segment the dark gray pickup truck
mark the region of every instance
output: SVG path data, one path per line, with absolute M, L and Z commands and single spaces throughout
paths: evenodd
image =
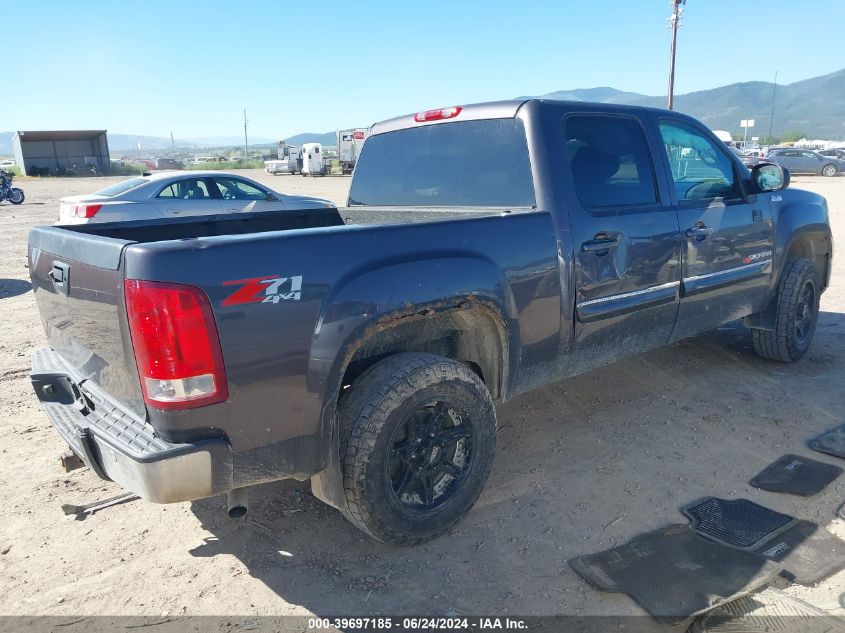
M 796 362 L 811 344 L 821 294 L 830 280 L 832 249 L 826 201 L 813 193 L 788 189 L 788 172 L 778 165 L 759 164 L 750 171 L 701 123 L 672 111 L 594 104 L 529 100 L 443 108 L 374 124 L 353 176 L 347 208 L 33 229 L 29 237 L 29 263 L 34 291 L 50 345 L 33 356 L 32 383 L 44 409 L 69 446 L 93 471 L 154 502 L 175 502 L 229 493 L 231 515 L 246 512 L 246 487 L 282 478 L 311 479 L 313 492 L 367 533 L 385 542 L 413 545 L 442 534 L 470 509 L 482 490 L 495 452 L 495 402 L 743 317 L 752 331 L 754 348 L 763 358 Z

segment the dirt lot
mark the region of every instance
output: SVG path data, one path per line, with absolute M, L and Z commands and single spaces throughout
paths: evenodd
M 27 380 L 30 352 L 45 342 L 25 269 L 26 233 L 32 226 L 55 221 L 59 196 L 93 191 L 110 179 L 20 180 L 28 201 L 19 207 L 0 205 L 0 421 L 3 437 L 0 465 L 0 553 L 0 611 L 4 614 L 366 614 L 389 613 L 629 614 L 642 612 L 626 595 L 596 592 L 567 566 L 567 558 L 612 547 L 644 531 L 684 520 L 677 508 L 702 496 L 744 497 L 818 523 L 845 537 L 845 526 L 833 517 L 845 497 L 845 476 L 817 497 L 806 499 L 752 489 L 746 481 L 775 458 L 789 451 L 835 462 L 804 447 L 810 437 L 845 420 L 845 256 L 836 259 L 832 286 L 823 298 L 818 331 L 809 355 L 795 366 L 762 361 L 751 352 L 749 334 L 739 326 L 727 327 L 522 396 L 498 408 L 501 432 L 493 472 L 479 503 L 451 535 L 416 549 L 388 547 L 367 539 L 333 510 L 312 498 L 307 483 L 285 482 L 260 487 L 254 492 L 251 513 L 243 522 L 226 519 L 222 497 L 169 506 L 138 502 L 114 508 L 80 522 L 64 516 L 59 504 L 85 502 L 119 493 L 117 487 L 100 481 L 86 469 L 63 474 L 56 457 L 65 448 L 38 407 Z M 343 203 L 349 178 L 309 179 L 252 172 L 252 176 L 284 192 L 310 194 Z M 829 198 L 835 239 L 845 245 L 845 178 L 828 179 L 795 177 L 792 185 L 817 191 Z M 810 590 L 791 585 L 787 591 L 829 611 L 845 615 L 845 572 Z

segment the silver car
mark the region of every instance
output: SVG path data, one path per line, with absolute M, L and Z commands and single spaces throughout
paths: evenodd
M 227 172 L 213 171 L 172 171 L 158 174 L 135 177 L 109 186 L 93 194 L 65 197 L 60 200 L 59 224 L 75 224 L 169 218 L 229 213 L 243 213 L 333 207 L 333 203 L 322 199 L 282 194 L 242 176 Z

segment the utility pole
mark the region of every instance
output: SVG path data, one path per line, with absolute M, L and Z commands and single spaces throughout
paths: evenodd
M 778 74 L 776 70 L 774 80 L 772 99 L 771 112 L 770 117 L 769 136 L 769 140 L 772 141 L 773 127 L 773 122 L 775 103 L 775 98 L 777 83 L 777 76 Z
M 174 137 L 172 131 L 170 132 L 171 142 L 171 152 L 174 157 L 176 153 L 175 150 L 175 144 Z
M 244 161 L 248 160 L 248 148 L 247 125 L 247 120 L 246 111 L 244 108 L 243 112 L 244 122 Z
M 672 8 L 672 14 L 668 19 L 668 26 L 671 30 L 670 65 L 669 72 L 668 105 L 669 110 L 673 110 L 674 98 L 675 62 L 676 54 L 677 29 L 681 24 L 683 9 L 682 5 L 686 4 L 686 0 L 670 0 L 670 4 Z

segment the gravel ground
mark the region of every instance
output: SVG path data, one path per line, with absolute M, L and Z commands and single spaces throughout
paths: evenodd
M 806 499 L 752 489 L 746 481 L 780 455 L 790 451 L 833 463 L 837 460 L 808 451 L 806 439 L 845 421 L 845 257 L 836 259 L 832 286 L 822 299 L 822 312 L 813 348 L 800 364 L 786 365 L 760 360 L 752 353 L 749 334 L 737 324 L 527 394 L 499 407 L 500 437 L 491 477 L 478 504 L 452 534 L 414 550 L 385 546 L 364 537 L 335 511 L 311 497 L 308 483 L 282 482 L 260 486 L 252 496 L 252 510 L 244 521 L 227 520 L 222 497 L 166 506 L 135 501 L 79 521 L 63 516 L 61 503 L 83 503 L 120 492 L 85 469 L 63 474 L 56 459 L 64 447 L 38 406 L 27 379 L 31 351 L 46 344 L 25 269 L 26 234 L 30 227 L 55 221 L 59 196 L 89 192 L 114 179 L 19 179 L 28 197 L 24 206 L 0 205 L 4 233 L 0 246 L 0 421 L 4 439 L 0 464 L 0 503 L 5 515 L 0 527 L 0 614 L 274 614 L 480 613 L 521 614 L 641 614 L 627 595 L 596 592 L 570 569 L 566 559 L 615 546 L 646 530 L 684 521 L 677 508 L 702 496 L 743 497 L 818 523 L 845 537 L 845 527 L 834 512 L 845 499 L 845 476 L 816 497 Z M 343 204 L 349 178 L 272 177 L 257 171 L 248 174 L 283 192 L 324 197 Z M 835 239 L 845 244 L 845 178 L 826 179 L 794 178 L 792 186 L 817 191 L 829 198 Z M 839 573 L 812 589 L 790 586 L 787 591 L 831 612 L 845 615 L 845 573 Z

